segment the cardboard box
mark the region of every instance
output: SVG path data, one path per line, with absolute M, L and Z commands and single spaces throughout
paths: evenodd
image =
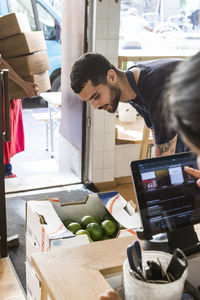
M 39 87 L 39 93 L 47 91 L 51 89 L 51 86 L 49 76 L 49 72 L 48 71 L 41 73 L 26 77 L 23 77 L 24 80 L 37 83 Z M 25 92 L 21 87 L 11 80 L 9 80 L 10 98 L 10 99 L 14 99 L 27 97 L 26 93 Z
M 36 253 L 41 252 L 41 250 L 38 244 L 27 234 L 25 234 L 25 238 L 26 252 L 26 261 L 29 266 L 30 267 L 34 269 L 34 268 L 31 262 L 31 255 L 35 254 Z
M 5 59 L 20 56 L 25 55 L 39 51 L 46 50 L 46 43 L 44 37 L 44 35 L 42 31 L 37 31 L 33 32 L 30 32 L 22 33 L 9 37 L 0 41 L 0 52 L 3 58 Z
M 134 226 L 138 230 L 138 221 L 136 222 L 137 217 L 135 212 L 131 215 L 125 207 L 128 203 L 116 192 L 110 192 L 112 193 L 90 194 L 88 195 L 86 200 L 80 203 L 62 203 L 58 200 L 50 201 L 46 200 L 40 201 L 28 201 L 26 204 L 26 232 L 39 246 L 42 252 L 48 251 L 58 243 L 58 246 L 63 246 L 68 244 L 68 247 L 71 247 L 71 244 L 75 237 L 77 241 L 83 236 L 76 236 L 66 229 L 61 220 L 72 219 L 79 222 L 82 217 L 86 215 L 92 215 L 102 217 L 106 211 L 105 202 L 111 204 L 109 211 L 112 212 L 113 216 L 118 216 L 118 220 L 122 225 L 124 224 L 128 225 L 127 230 L 123 230 L 119 232 L 118 237 L 132 234 L 135 235 Z
M 41 299 L 41 284 L 39 278 L 37 274 L 34 270 L 35 269 L 30 268 L 29 264 L 27 263 L 25 263 L 26 269 L 26 283 L 27 295 L 27 299 L 32 299 L 36 300 L 37 299 Z
M 31 32 L 31 30 L 29 22 L 25 14 L 21 13 L 11 13 L 0 17 L 0 29 L 1 27 L 0 34 L 0 39 L 4 39 L 4 38 L 18 34 L 22 32 Z
M 11 58 L 7 59 L 7 61 L 16 72 L 19 76 L 23 77 L 32 75 L 45 72 L 47 70 L 49 70 L 49 66 L 48 57 L 47 53 L 44 51 L 40 51 L 29 55 L 21 56 L 15 58 Z

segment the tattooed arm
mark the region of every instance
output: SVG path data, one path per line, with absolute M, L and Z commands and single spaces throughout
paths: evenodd
M 171 155 L 175 153 L 177 140 L 177 136 L 176 135 L 173 139 L 166 143 L 162 144 L 156 144 L 155 147 L 155 156 L 160 156 Z

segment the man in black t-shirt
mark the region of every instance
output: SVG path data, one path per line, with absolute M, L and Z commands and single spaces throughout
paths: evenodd
M 165 85 L 170 75 L 175 69 L 178 64 L 183 60 L 179 59 L 162 59 L 141 63 L 124 72 L 118 69 L 109 62 L 105 57 L 100 54 L 94 53 L 86 53 L 75 62 L 70 75 L 71 81 L 71 86 L 74 92 L 78 94 L 83 101 L 90 102 L 95 109 L 103 109 L 113 114 L 117 109 L 119 102 L 129 102 L 144 119 L 146 124 L 153 132 L 155 144 L 155 152 L 156 156 L 172 154 L 176 152 L 182 152 L 186 150 L 183 143 L 177 143 L 177 133 L 168 130 L 167 122 L 161 113 Z

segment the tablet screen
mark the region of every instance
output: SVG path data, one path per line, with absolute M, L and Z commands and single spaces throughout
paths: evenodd
M 156 234 L 161 233 L 200 222 L 200 189 L 196 184 L 196 179 L 184 171 L 184 166 L 189 166 L 197 169 L 196 155 L 191 152 L 187 152 L 178 154 L 135 161 L 131 161 L 131 168 L 134 188 L 144 230 L 144 236 L 152 236 Z

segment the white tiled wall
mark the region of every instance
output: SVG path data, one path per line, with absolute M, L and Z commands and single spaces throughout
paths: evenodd
M 104 111 L 97 111 L 91 108 L 91 141 L 90 145 L 91 149 L 90 168 L 90 180 L 94 182 L 114 181 L 115 165 L 115 114 L 110 114 Z M 96 17 L 93 23 L 94 34 L 93 35 L 93 46 L 92 51 L 100 53 L 104 55 L 116 66 L 118 65 L 118 45 L 119 27 L 120 5 L 120 1 L 117 2 L 113 0 L 94 0 L 94 15 Z
M 139 145 L 125 145 L 115 146 L 115 115 L 104 111 L 100 111 L 94 110 L 91 106 L 91 123 L 90 162 L 89 179 L 95 183 L 100 182 L 113 181 L 115 177 L 128 176 L 130 172 L 129 169 L 129 161 L 132 159 L 138 159 Z M 107 57 L 117 68 L 118 64 L 118 47 L 120 12 L 120 1 L 116 2 L 115 0 L 94 0 L 94 13 L 95 19 L 93 23 L 93 28 L 95 32 L 93 34 L 93 43 L 92 51 L 100 53 Z
M 115 114 L 109 114 L 104 111 L 99 111 L 92 109 L 91 116 L 91 136 L 92 136 L 90 145 L 91 149 L 91 168 L 92 168 L 91 172 L 91 176 L 90 180 L 94 182 L 98 182 L 113 181 L 114 177 L 114 173 L 115 163 L 114 159 L 115 155 L 114 151 L 115 143 Z
M 140 149 L 140 145 L 138 144 L 125 144 L 121 145 L 116 145 L 115 148 L 115 178 L 126 176 L 131 176 L 130 167 L 130 163 L 132 160 L 136 160 L 139 159 Z

